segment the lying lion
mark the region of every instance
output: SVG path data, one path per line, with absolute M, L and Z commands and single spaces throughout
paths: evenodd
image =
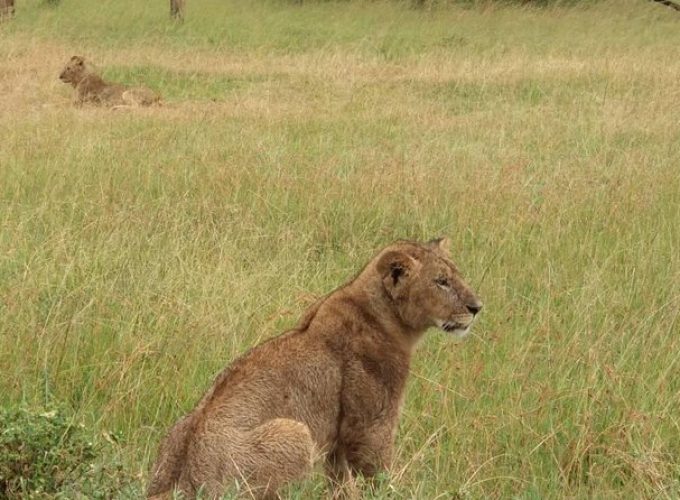
M 428 328 L 436 326 L 459 337 L 466 336 L 482 305 L 449 258 L 446 240 L 435 240 L 425 244 L 401 241 L 384 248 L 354 279 L 311 306 L 296 327 L 250 350 L 227 367 L 192 412 L 177 422 L 162 443 L 147 495 L 157 498 L 171 498 L 174 489 L 193 499 L 199 490 L 209 498 L 216 498 L 237 481 L 255 498 L 275 497 L 279 487 L 312 471 L 313 459 L 322 454 L 337 496 L 356 495 L 353 474 L 370 477 L 390 466 L 396 429 L 411 357 L 417 342 Z
M 89 103 L 110 106 L 146 106 L 157 104 L 161 98 L 153 91 L 145 87 L 129 87 L 119 84 L 107 82 L 88 68 L 83 57 L 74 55 L 69 61 L 59 76 L 60 80 L 66 83 L 70 83 L 76 90 L 76 104 Z

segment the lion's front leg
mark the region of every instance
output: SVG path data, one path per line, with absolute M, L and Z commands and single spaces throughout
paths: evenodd
M 360 492 L 356 485 L 355 480 L 346 457 L 342 448 L 337 448 L 326 457 L 325 468 L 332 492 L 331 497 L 334 500 L 354 500 L 362 498 Z
M 339 475 L 338 483 L 346 486 L 340 490 L 350 488 L 351 494 L 335 498 L 361 498 L 354 479 L 360 473 L 370 486 L 374 477 L 379 473 L 388 470 L 391 465 L 393 456 L 394 426 L 391 422 L 383 422 L 364 429 L 345 429 L 341 443 L 332 461 L 336 475 Z
M 392 434 L 389 430 L 363 436 L 363 439 L 350 443 L 346 450 L 347 460 L 350 470 L 354 473 L 360 474 L 366 478 L 370 479 L 380 472 L 388 470 L 392 462 L 393 450 Z

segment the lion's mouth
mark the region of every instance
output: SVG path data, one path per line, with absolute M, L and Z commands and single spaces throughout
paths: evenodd
M 456 330 L 458 330 L 465 329 L 460 324 L 452 322 L 446 322 L 441 325 L 441 329 L 442 329 L 447 332 L 452 332 Z
M 440 329 L 455 336 L 459 338 L 465 337 L 469 333 L 472 322 L 465 324 L 453 321 L 447 321 L 437 320 L 437 325 Z

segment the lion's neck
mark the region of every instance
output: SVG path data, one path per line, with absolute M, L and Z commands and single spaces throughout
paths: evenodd
M 369 327 L 371 327 L 384 337 L 386 341 L 398 347 L 406 353 L 411 354 L 425 331 L 418 331 L 406 324 L 398 314 L 381 286 L 374 286 L 371 282 L 357 279 L 334 294 L 337 300 L 345 302 L 344 307 L 349 307 L 355 309 L 355 315 Z

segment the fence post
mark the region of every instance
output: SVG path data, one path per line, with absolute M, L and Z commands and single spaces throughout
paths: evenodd
M 14 14 L 15 8 L 14 3 L 16 2 L 13 0 L 0 0 L 0 19 L 4 17 L 10 17 Z
M 185 0 L 170 0 L 170 12 L 172 18 L 178 20 L 183 21 L 184 17 Z

